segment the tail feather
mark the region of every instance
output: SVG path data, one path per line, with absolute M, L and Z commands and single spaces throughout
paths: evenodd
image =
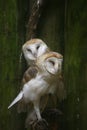
M 23 95 L 23 94 L 22 90 L 18 95 L 8 107 L 8 110 L 10 108 L 15 104 L 22 99 Z

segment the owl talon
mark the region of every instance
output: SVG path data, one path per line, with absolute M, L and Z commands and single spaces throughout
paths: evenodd
M 37 120 L 32 120 L 30 121 L 25 123 L 25 128 L 27 128 L 31 126 L 32 128 L 33 126 L 35 123 L 36 121 L 37 123 Z
M 33 130 L 48 130 L 48 124 L 46 120 L 44 119 L 40 119 L 42 120 L 39 120 L 33 124 Z

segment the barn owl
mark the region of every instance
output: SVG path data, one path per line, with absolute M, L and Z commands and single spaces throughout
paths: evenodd
M 22 51 L 26 60 L 29 66 L 30 65 L 34 63 L 34 62 L 37 58 L 38 57 L 45 53 L 49 51 L 49 49 L 47 45 L 40 39 L 39 39 L 35 38 L 37 39 L 32 39 L 26 42 L 22 47 Z
M 43 54 L 42 56 L 38 57 L 34 66 L 29 67 L 27 71 L 25 73 L 23 77 L 22 83 L 23 81 L 23 87 L 19 94 L 18 95 L 13 101 L 8 108 L 8 109 L 12 107 L 12 106 L 18 102 L 20 106 L 20 104 L 21 102 L 27 105 L 32 103 L 33 104 L 33 108 L 36 114 L 38 120 L 41 120 L 42 119 L 40 109 L 40 102 L 41 98 L 48 94 L 53 92 L 54 94 L 55 89 L 53 89 L 53 85 L 55 85 L 55 83 L 58 79 L 59 75 L 60 77 L 61 71 L 61 66 L 63 58 L 61 54 L 53 52 L 48 52 L 50 53 Z M 21 107 L 20 108 L 21 110 Z

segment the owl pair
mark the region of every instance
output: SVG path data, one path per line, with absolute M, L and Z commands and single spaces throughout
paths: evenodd
M 48 47 L 42 40 L 38 39 L 32 39 L 24 44 L 22 48 L 23 53 L 26 60 L 29 66 L 29 67 L 24 74 L 23 78 L 22 83 L 23 88 L 22 89 L 18 95 L 10 105 L 8 108 L 9 108 L 15 104 L 16 103 L 18 103 L 18 111 L 20 112 L 24 111 L 28 111 L 28 116 L 26 122 L 29 123 L 29 121 L 37 119 L 40 120 L 42 120 L 41 113 L 47 104 L 47 102 L 50 100 L 49 95 L 50 94 L 54 96 L 52 97 L 57 97 L 56 96 L 60 99 L 63 99 L 65 96 L 65 91 L 61 81 L 61 69 L 62 65 L 63 57 L 62 55 L 56 52 L 52 52 Z M 57 98 L 53 98 L 55 99 Z M 49 97 L 49 100 L 48 99 Z

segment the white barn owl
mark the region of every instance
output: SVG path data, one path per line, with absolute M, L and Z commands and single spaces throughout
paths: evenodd
M 26 42 L 22 47 L 22 51 L 26 60 L 28 64 L 29 65 L 33 64 L 36 59 L 43 54 L 49 51 L 49 49 L 47 45 L 45 44 L 46 43 L 41 40 L 41 39 L 35 38 L 37 39 L 32 39 Z
M 38 57 L 36 61 L 36 65 L 35 65 L 31 67 L 29 67 L 29 68 L 25 73 L 23 77 L 23 87 L 19 94 L 18 95 L 10 105 L 8 108 L 12 107 L 14 104 L 18 102 L 20 106 L 20 103 L 22 103 L 22 105 L 27 105 L 32 103 L 33 104 L 33 108 L 36 114 L 38 120 L 41 120 L 42 119 L 40 109 L 40 102 L 41 98 L 50 93 L 54 93 L 56 89 L 55 88 L 55 83 L 57 82 L 59 75 L 60 77 L 61 71 L 61 66 L 63 58 L 61 54 L 53 52 L 48 52 L 50 53 L 43 54 L 42 56 Z M 22 108 L 23 107 L 19 107 L 21 110 L 18 111 L 22 111 Z M 53 87 L 54 84 L 54 89 Z

